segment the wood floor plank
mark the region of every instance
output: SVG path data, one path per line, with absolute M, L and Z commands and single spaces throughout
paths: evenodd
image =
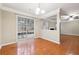
M 9 45 L 3 46 L 1 50 L 0 51 L 1 51 L 1 55 L 79 55 L 79 36 L 65 35 L 61 35 L 61 39 L 60 42 L 62 43 L 58 44 L 57 44 L 53 42 L 51 42 L 47 40 L 40 38 L 35 39 L 33 42 L 31 42 L 29 41 L 30 42 L 26 41 L 28 42 L 24 41 L 22 42 Z

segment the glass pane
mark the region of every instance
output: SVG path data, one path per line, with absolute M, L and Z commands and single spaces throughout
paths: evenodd
M 17 54 L 20 55 L 29 55 L 34 54 L 34 20 L 22 17 L 18 17 L 18 36 L 17 49 Z

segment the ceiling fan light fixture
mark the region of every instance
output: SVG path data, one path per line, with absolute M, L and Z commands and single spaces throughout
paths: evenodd
M 36 8 L 36 11 L 40 11 L 40 8 Z
M 69 21 L 73 21 L 75 19 L 71 18 L 70 17 Z
M 44 14 L 45 12 L 45 10 L 41 10 L 41 13 Z
M 40 12 L 40 8 L 36 8 L 36 12 L 34 12 L 38 15 Z
M 35 12 L 37 16 L 39 13 L 38 11 Z

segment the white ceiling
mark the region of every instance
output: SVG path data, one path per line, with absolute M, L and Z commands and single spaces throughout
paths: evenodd
M 71 12 L 77 12 L 75 11 L 79 12 L 79 3 L 40 3 L 40 7 L 41 9 L 46 11 L 46 13 L 45 14 L 57 9 L 57 8 L 61 8 L 66 11 Z M 39 3 L 3 3 L 2 5 L 6 7 L 8 7 L 13 9 L 18 10 L 22 12 L 27 13 L 34 15 L 35 15 L 36 8 L 39 7 Z

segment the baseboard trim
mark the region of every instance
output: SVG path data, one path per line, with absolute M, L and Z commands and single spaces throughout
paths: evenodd
M 61 43 L 50 39 L 44 39 L 52 42 L 53 42 L 57 44 L 59 44 Z
M 16 43 L 18 42 L 9 42 L 11 43 L 6 43 L 1 45 L 0 48 L 1 50 L 2 46 L 4 46 Z M 61 43 L 53 40 L 42 38 L 41 39 L 47 40 L 53 42 L 57 44 L 59 44 Z M 36 38 L 34 39 L 40 39 L 40 37 Z
M 62 35 L 66 35 L 75 36 L 79 36 L 79 35 L 75 34 L 60 34 Z
M 50 39 L 42 38 L 38 37 L 40 38 L 35 38 L 38 39 L 42 39 L 47 40 L 53 42 L 57 44 L 59 44 L 61 43 Z
M 0 50 L 2 47 L 3 46 L 0 46 Z
M 4 46 L 16 43 L 17 42 L 9 42 L 11 43 L 6 43 L 1 45 L 1 47 Z

